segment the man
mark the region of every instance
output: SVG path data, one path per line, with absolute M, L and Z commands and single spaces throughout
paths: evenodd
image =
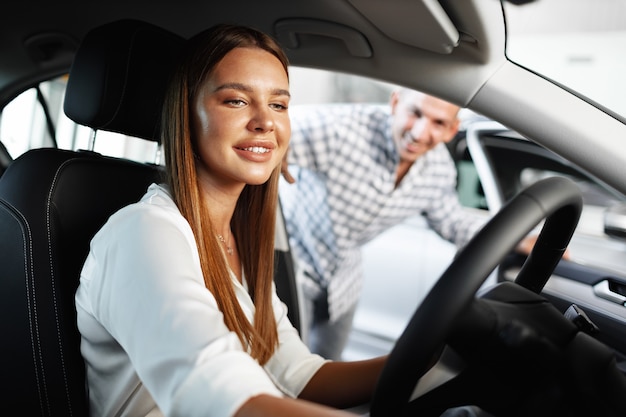
M 293 252 L 302 270 L 305 307 L 304 333 L 312 350 L 327 358 L 339 360 L 350 331 L 362 284 L 361 246 L 389 228 L 416 214 L 423 214 L 431 227 L 445 239 L 461 247 L 485 224 L 482 218 L 468 216 L 462 209 L 456 191 L 456 168 L 445 144 L 453 139 L 459 128 L 458 106 L 417 91 L 402 89 L 391 94 L 390 106 L 351 104 L 300 107 L 291 110 L 292 134 L 288 159 L 290 169 L 283 172 L 287 182 L 281 182 L 281 201 Z

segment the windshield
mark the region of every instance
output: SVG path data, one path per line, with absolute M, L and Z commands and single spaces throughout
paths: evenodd
M 504 1 L 507 26 L 507 58 L 577 92 L 581 95 L 619 115 L 626 118 L 626 84 L 624 77 L 626 70 L 626 56 L 623 52 L 626 44 L 626 0 L 537 0 L 528 2 L 518 1 Z

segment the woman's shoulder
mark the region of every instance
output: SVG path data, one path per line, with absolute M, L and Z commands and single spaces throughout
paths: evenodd
M 178 209 L 169 192 L 166 186 L 161 184 L 151 184 L 140 200 L 123 207 L 111 216 L 105 226 L 118 226 L 125 224 L 136 229 L 143 227 L 156 228 L 163 224 L 173 224 L 180 228 L 182 227 L 187 228 L 188 224 Z
M 168 186 L 164 184 L 161 184 L 151 183 L 142 197 L 136 204 L 151 207 L 165 209 L 173 209 L 178 211 L 176 205 L 171 196 Z

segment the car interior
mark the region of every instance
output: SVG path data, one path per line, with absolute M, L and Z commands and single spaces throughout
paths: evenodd
M 112 131 L 158 145 L 160 110 L 165 86 L 184 40 L 213 22 L 232 20 L 252 24 L 272 34 L 287 48 L 290 60 L 298 66 L 336 70 L 412 87 L 434 94 L 485 115 L 549 149 L 558 149 L 560 158 L 594 173 L 595 178 L 626 194 L 623 170 L 626 147 L 614 147 L 614 141 L 626 135 L 624 118 L 505 57 L 505 34 L 509 29 L 501 17 L 504 7 L 534 2 L 521 0 L 417 1 L 390 0 L 382 10 L 378 0 L 248 2 L 243 8 L 238 2 L 155 5 L 133 0 L 120 5 L 78 3 L 66 8 L 41 2 L 30 23 L 7 18 L 5 28 L 0 30 L 0 49 L 17 58 L 0 64 L 0 104 L 5 105 L 26 89 L 51 78 L 69 76 L 64 98 L 64 113 L 75 123 L 92 131 L 88 148 L 70 151 L 55 146 L 54 133 L 46 146 L 30 150 L 13 159 L 0 137 L 0 298 L 1 370 L 8 376 L 1 394 L 6 407 L 28 416 L 89 416 L 89 402 L 73 297 L 91 238 L 113 212 L 141 197 L 150 183 L 160 182 L 163 167 L 158 160 L 144 163 L 99 153 L 94 146 Z M 373 416 L 400 415 L 438 416 L 449 407 L 473 402 L 486 405 L 497 416 L 626 416 L 626 277 L 599 272 L 594 266 L 558 262 L 571 237 L 581 212 L 580 193 L 571 180 L 551 177 L 524 189 L 502 171 L 503 181 L 521 193 L 506 195 L 507 205 L 453 262 L 417 309 L 394 347 L 368 412 Z M 275 240 L 276 288 L 296 329 L 303 333 L 295 267 L 279 209 Z M 510 254 L 512 247 L 538 223 L 544 224 L 538 247 L 528 258 Z M 479 292 L 488 274 L 500 264 L 499 286 Z M 556 276 L 570 277 L 580 292 L 566 297 Z M 516 158 L 487 137 L 492 159 Z M 23 16 L 29 5 L 18 3 L 3 6 L 6 16 Z M 45 11 L 63 9 L 48 26 Z M 534 159 L 516 160 L 515 168 L 520 171 Z M 581 299 L 597 302 L 591 308 L 579 309 Z M 591 153 L 588 148 L 590 137 L 598 138 Z M 279 11 L 260 13 L 268 5 Z M 624 233 L 625 227 L 617 227 L 614 234 Z M 65 24 L 72 27 L 66 32 L 59 29 Z

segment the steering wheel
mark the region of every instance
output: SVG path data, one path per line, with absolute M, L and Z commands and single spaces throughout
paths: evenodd
M 571 239 L 582 209 L 582 199 L 579 189 L 571 180 L 560 177 L 552 177 L 536 183 L 521 192 L 498 212 L 459 253 L 419 306 L 389 355 L 378 382 L 370 407 L 370 416 L 439 415 L 442 410 L 459 405 L 476 404 L 491 395 L 515 395 L 504 389 L 498 390 L 499 378 L 488 379 L 485 374 L 493 376 L 506 358 L 510 359 L 507 349 L 516 344 L 518 352 L 527 349 L 526 355 L 536 355 L 538 350 L 551 351 L 564 340 L 571 340 L 578 329 L 539 294 L 560 260 Z M 477 292 L 488 276 L 528 233 L 545 219 L 544 223 L 535 245 L 514 283 L 506 283 L 486 297 L 476 298 Z M 437 387 L 422 389 L 425 394 L 412 399 L 417 382 L 433 367 L 433 363 L 442 362 L 446 357 L 447 363 L 441 369 L 455 368 L 447 382 Z M 541 327 L 545 321 L 555 322 L 559 340 L 551 342 L 534 331 L 533 326 Z M 511 380 L 517 378 L 516 372 L 523 372 L 529 362 L 520 361 L 518 354 L 510 365 Z M 546 363 L 558 356 L 558 352 L 553 352 Z M 485 363 L 490 361 L 493 366 L 485 368 Z M 471 365 L 478 358 L 480 365 Z M 464 352 L 460 361 L 458 352 Z M 495 390 L 486 393 L 480 390 Z

